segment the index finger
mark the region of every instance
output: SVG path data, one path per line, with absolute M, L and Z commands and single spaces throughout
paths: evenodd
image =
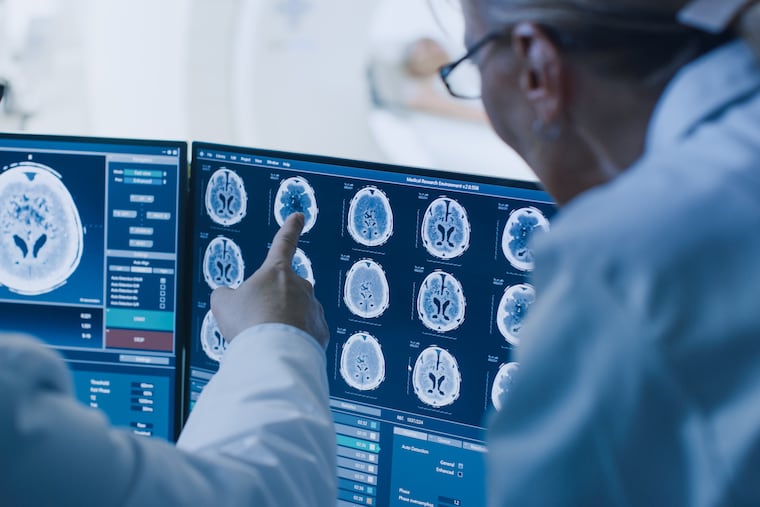
M 274 237 L 270 248 L 264 263 L 274 263 L 281 261 L 290 265 L 296 251 L 298 240 L 305 223 L 305 219 L 303 213 L 293 213 L 288 217 Z

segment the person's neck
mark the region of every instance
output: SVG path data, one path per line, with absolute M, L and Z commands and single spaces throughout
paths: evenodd
M 644 91 L 636 87 L 626 86 L 618 86 L 611 89 L 607 95 L 611 100 L 600 102 L 589 109 L 581 132 L 593 148 L 600 165 L 606 173 L 613 177 L 628 169 L 640 158 L 644 151 L 647 132 L 652 114 L 660 95 L 660 90 Z
M 556 161 L 561 167 L 549 185 L 558 189 L 552 193 L 560 206 L 566 204 L 579 195 L 592 188 L 609 182 L 630 168 L 643 154 L 648 127 L 652 113 L 662 90 L 643 90 L 640 86 L 629 83 L 608 81 L 596 81 L 583 88 L 587 91 L 584 98 L 579 98 L 569 127 L 573 132 L 564 143 L 580 143 L 587 148 L 582 150 L 568 146 L 564 153 L 576 153 L 575 158 Z

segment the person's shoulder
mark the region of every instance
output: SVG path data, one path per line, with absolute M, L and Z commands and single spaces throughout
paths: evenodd
M 750 148 L 738 142 L 718 149 L 706 141 L 721 138 L 713 134 L 703 139 L 697 138 L 645 156 L 628 171 L 611 182 L 591 190 L 580 196 L 563 209 L 552 225 L 552 231 L 540 244 L 549 256 L 600 274 L 629 274 L 626 278 L 646 276 L 686 275 L 688 270 L 699 271 L 737 256 L 730 248 L 760 248 L 760 238 L 746 232 L 760 229 L 760 171 L 760 148 Z

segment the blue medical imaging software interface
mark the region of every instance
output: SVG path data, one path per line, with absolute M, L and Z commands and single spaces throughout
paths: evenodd
M 274 234 L 290 212 L 303 211 L 307 221 L 293 263 L 295 271 L 313 284 L 331 330 L 331 340 L 327 353 L 331 399 L 338 444 L 339 506 L 485 506 L 485 424 L 489 413 L 500 409 L 519 368 L 512 355 L 519 345 L 523 318 L 536 296 L 529 280 L 534 260 L 528 239 L 549 227 L 554 208 L 547 194 L 530 184 L 347 161 L 195 143 L 193 169 L 192 299 L 189 357 L 189 409 L 217 369 L 226 347 L 208 303 L 212 289 L 222 286 L 236 287 L 262 263 Z
M 88 406 L 103 410 L 114 425 L 131 429 L 135 433 L 173 440 L 178 417 L 177 304 L 178 259 L 180 238 L 179 207 L 184 196 L 186 177 L 186 145 L 182 143 L 3 135 L 0 139 L 0 332 L 31 334 L 60 352 L 71 369 L 77 397 Z

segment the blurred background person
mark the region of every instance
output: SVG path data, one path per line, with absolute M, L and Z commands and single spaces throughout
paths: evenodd
M 442 44 L 432 38 L 424 37 L 412 42 L 404 49 L 400 65 L 402 72 L 402 80 L 399 92 L 399 102 L 404 107 L 422 112 L 460 120 L 476 122 L 487 124 L 487 117 L 480 103 L 474 103 L 457 100 L 450 95 L 441 81 L 438 72 L 440 68 L 451 61 L 451 57 Z

